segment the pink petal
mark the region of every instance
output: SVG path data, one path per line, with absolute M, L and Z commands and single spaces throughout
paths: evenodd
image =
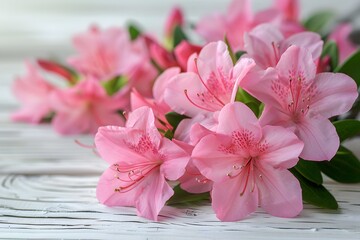
M 231 97 L 231 102 L 234 102 L 238 91 L 239 85 L 242 80 L 250 71 L 256 64 L 254 60 L 250 58 L 241 58 L 236 64 L 233 69 L 233 78 L 235 78 L 236 79 L 234 85 Z
M 357 46 L 348 38 L 353 30 L 352 24 L 348 23 L 342 23 L 335 27 L 335 28 L 331 34 L 330 35 L 328 39 L 331 40 L 335 41 L 338 47 L 339 51 L 340 59 L 340 63 L 342 63 L 352 54 L 357 50 Z
M 79 111 L 63 112 L 58 112 L 55 116 L 52 121 L 52 125 L 56 131 L 57 132 L 63 135 L 71 135 L 75 134 L 88 133 L 90 130 L 91 126 L 92 116 L 88 113 L 82 109 L 77 110 Z
M 243 130 L 248 130 L 253 136 L 255 142 L 259 141 L 262 135 L 260 126 L 258 120 L 254 114 L 245 104 L 239 102 L 235 102 L 226 105 L 219 113 L 219 123 L 217 128 L 217 132 L 223 134 L 227 135 L 231 135 L 234 131 Z
M 172 67 L 174 68 L 169 68 L 164 71 L 156 80 L 153 87 L 153 95 L 155 100 L 159 103 L 163 102 L 164 100 L 164 94 L 165 90 L 173 77 L 180 73 L 180 68 L 176 67 Z
M 232 141 L 231 138 L 223 135 L 215 134 L 209 134 L 200 140 L 200 141 L 195 147 L 192 153 L 192 157 L 194 165 L 198 168 L 202 175 L 209 179 L 218 182 L 229 179 L 228 178 L 227 174 L 231 171 L 233 166 L 236 162 L 240 156 L 233 154 L 229 153 L 220 150 L 222 146 L 230 146 Z
M 274 216 L 280 217 L 284 217 L 288 218 L 297 216 L 303 208 L 302 199 L 302 191 L 299 183 L 297 179 L 287 170 L 278 169 L 266 166 L 262 165 L 256 174 L 263 176 L 257 180 L 257 184 L 259 192 L 260 202 L 261 207 L 268 213 Z
M 305 78 L 304 82 L 308 82 L 313 80 L 315 76 L 316 72 L 316 65 L 311 54 L 311 52 L 303 48 L 296 46 L 290 46 L 282 55 L 276 67 L 279 74 L 279 78 L 284 84 L 288 85 L 289 81 L 289 72 L 294 72 L 295 75 L 300 74 Z
M 207 86 L 210 91 L 215 92 L 215 88 L 222 88 L 227 93 L 227 83 L 230 79 L 230 73 L 233 67 L 233 63 L 228 51 L 227 45 L 221 41 L 210 43 L 203 48 L 199 54 L 198 58 L 197 63 L 199 74 L 203 81 Z M 213 86 L 214 83 L 218 86 Z
M 178 7 L 173 7 L 167 19 L 166 19 L 164 31 L 165 31 L 165 36 L 168 37 L 172 37 L 174 29 L 177 26 L 182 26 L 184 23 L 184 19 L 182 10 Z
M 199 53 L 201 51 L 202 47 L 202 46 L 193 45 L 191 44 L 187 41 L 183 40 L 179 45 L 178 44 L 174 50 L 174 54 L 177 61 L 180 67 L 184 70 L 188 69 L 187 68 L 187 63 L 190 56 L 195 53 Z
M 277 52 L 277 46 L 284 38 L 279 30 L 270 24 L 261 24 L 255 28 L 249 33 L 245 35 L 244 40 L 245 38 L 245 49 L 249 55 L 251 57 L 255 60 L 257 65 L 264 69 L 276 66 L 278 59 Z
M 98 200 L 103 204 L 110 206 L 134 206 L 135 202 L 138 198 L 140 189 L 136 187 L 129 191 L 125 192 L 119 192 L 114 189 L 118 189 L 121 183 L 115 176 L 118 172 L 111 168 L 108 168 L 102 175 L 99 180 L 99 182 L 96 191 L 96 195 Z
M 319 115 L 317 115 L 310 118 L 304 118 L 301 123 L 297 124 L 297 134 L 300 139 L 305 143 L 304 148 L 300 156 L 302 158 L 308 160 L 318 161 L 329 160 L 335 155 L 339 147 L 339 138 L 335 128 L 331 122 L 327 119 Z
M 157 221 L 157 218 L 159 213 L 167 201 L 174 193 L 173 189 L 171 188 L 160 173 L 154 171 L 154 173 L 146 177 L 147 184 L 144 186 L 142 186 L 141 193 L 140 197 L 136 201 L 137 214 L 148 219 Z
M 203 18 L 197 23 L 196 28 L 196 32 L 206 40 L 207 42 L 216 41 L 224 38 L 226 29 L 226 19 L 222 14 L 216 13 L 211 15 L 210 15 Z
M 322 52 L 323 44 L 323 40 L 322 42 L 321 37 L 319 34 L 312 32 L 303 32 L 292 35 L 288 38 L 282 42 L 280 48 L 280 52 L 285 52 L 290 46 L 294 45 L 305 48 L 306 49 L 310 52 L 312 56 L 314 61 L 318 60 L 319 59 Z
M 213 183 L 212 181 L 203 176 L 197 168 L 192 162 L 192 159 L 187 166 L 184 175 L 179 179 L 180 185 L 181 188 L 188 192 L 198 194 L 196 193 L 201 193 L 208 192 L 212 189 Z
M 160 146 L 159 153 L 166 157 L 160 168 L 161 173 L 163 173 L 166 178 L 170 180 L 176 180 L 178 179 L 184 174 L 186 165 L 187 165 L 190 159 L 190 155 L 188 153 L 175 143 L 170 140 L 166 138 L 163 138 Z
M 252 192 L 250 190 L 246 190 L 243 195 L 240 194 L 244 186 L 245 181 L 241 181 L 237 178 L 232 179 L 221 182 L 215 182 L 211 193 L 212 201 L 212 206 L 215 212 L 217 217 L 222 221 L 235 221 L 243 219 L 250 214 L 256 210 L 258 206 L 258 191 L 256 186 Z
M 95 137 L 95 142 L 96 148 L 102 158 L 106 161 L 111 164 L 115 164 L 121 162 L 127 163 L 132 162 L 144 162 L 149 161 L 142 155 L 129 148 L 129 144 L 128 142 L 132 143 L 132 142 L 136 143 L 137 138 L 143 134 L 143 132 L 139 130 L 129 129 L 121 127 L 111 126 L 107 126 L 105 127 L 100 127 Z
M 299 160 L 299 156 L 303 149 L 304 144 L 293 132 L 282 127 L 272 126 L 264 126 L 263 129 L 263 138 L 260 144 L 265 144 L 267 147 L 265 151 L 261 155 L 261 162 L 268 164 L 275 168 L 281 167 L 280 168 L 288 169 L 295 166 Z
M 323 116 L 327 118 L 338 115 L 343 114 L 350 110 L 358 96 L 357 86 L 354 80 L 350 77 L 344 74 L 340 73 L 320 73 L 315 77 L 314 84 L 318 91 L 311 100 L 310 110 L 319 113 Z
M 299 1 L 297 0 L 276 0 L 274 6 L 276 8 L 283 12 L 283 14 L 286 20 L 293 21 L 298 21 L 299 17 Z
M 145 107 L 141 107 L 130 113 L 128 118 L 126 122 L 126 127 L 129 128 L 142 130 L 148 134 L 152 142 L 153 143 L 157 146 L 161 143 L 160 142 L 161 136 L 157 129 L 155 125 L 155 119 L 154 114 L 151 108 L 144 106 Z
M 185 73 L 181 73 L 172 79 L 165 91 L 164 98 L 165 102 L 176 112 L 192 117 L 200 113 L 205 113 L 211 111 L 215 111 L 222 106 L 220 106 L 209 103 L 205 103 L 201 101 L 197 94 L 206 93 L 206 89 L 199 79 L 198 75 L 192 72 Z
M 295 124 L 292 120 L 290 115 L 282 110 L 282 109 L 272 107 L 268 105 L 269 106 L 265 106 L 264 110 L 260 118 L 259 122 L 261 126 L 272 125 L 281 126 L 287 128 L 292 128 L 296 125 Z
M 240 87 L 241 87 L 249 93 L 265 104 L 267 106 L 271 106 L 280 109 L 282 109 L 283 104 L 283 100 L 274 92 L 272 88 L 273 82 L 279 81 L 278 74 L 274 68 L 269 68 L 265 71 L 252 72 L 245 77 L 240 83 Z

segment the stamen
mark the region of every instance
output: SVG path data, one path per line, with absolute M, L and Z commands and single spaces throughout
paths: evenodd
M 188 92 L 186 88 L 184 91 L 186 97 L 190 103 L 199 108 L 207 111 L 213 112 L 213 110 L 211 109 L 206 108 L 197 104 L 192 100 L 191 99 L 189 95 L 188 96 Z M 204 99 L 203 102 L 205 102 Z

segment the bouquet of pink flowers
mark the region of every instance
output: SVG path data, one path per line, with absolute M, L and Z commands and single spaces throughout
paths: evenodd
M 139 216 L 155 220 L 164 205 L 210 200 L 217 217 L 223 221 L 241 220 L 260 207 L 273 216 L 284 217 L 296 217 L 303 209 L 303 201 L 324 208 L 337 209 L 339 204 L 323 185 L 322 173 L 341 183 L 360 183 L 360 162 L 355 155 L 340 143 L 360 133 L 360 121 L 356 120 L 360 107 L 358 96 L 360 77 L 357 67 L 360 60 L 360 52 L 349 38 L 352 29 L 349 23 L 338 24 L 331 33 L 323 30 L 331 15 L 324 11 L 300 23 L 298 0 L 276 0 L 272 7 L 255 14 L 251 11 L 250 0 L 233 0 L 226 13 L 218 13 L 204 17 L 189 30 L 180 8 L 174 8 L 166 23 L 163 43 L 131 24 L 127 29 L 111 28 L 103 30 L 93 25 L 87 32 L 74 36 L 74 45 L 79 54 L 69 58 L 66 65 L 43 59 L 27 63 L 28 73 L 15 81 L 13 91 L 24 106 L 12 116 L 13 120 L 33 123 L 50 122 L 59 134 L 95 133 L 95 149 L 110 166 L 100 178 L 97 190 L 97 197 L 101 203 L 110 206 L 135 206 Z M 55 85 L 41 76 L 41 71 L 54 74 L 66 81 L 66 88 Z M 194 44 L 189 37 L 189 32 L 200 35 L 206 44 Z

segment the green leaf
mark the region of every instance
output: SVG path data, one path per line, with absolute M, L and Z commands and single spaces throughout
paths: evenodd
M 341 65 L 336 68 L 334 72 L 336 72 L 343 73 L 348 75 L 354 79 L 358 87 L 360 86 L 360 73 L 359 69 L 360 57 L 360 50 L 359 50 L 353 54 Z
M 315 32 L 322 33 L 323 32 L 325 27 L 329 24 L 330 20 L 334 17 L 334 13 L 331 11 L 324 10 L 324 11 L 317 12 L 317 13 L 311 16 L 304 22 L 304 26 L 307 30 Z
M 165 137 L 171 140 L 172 138 L 173 140 L 174 135 L 173 131 L 169 130 L 168 130 L 164 133 L 164 137 Z
M 330 192 L 322 185 L 318 185 L 312 182 L 307 179 L 294 168 L 290 169 L 290 170 L 293 174 L 299 181 L 302 189 L 302 193 L 303 201 L 319 207 L 330 209 L 338 209 L 338 205 L 336 200 Z
M 195 194 L 189 193 L 185 191 L 180 188 L 180 185 L 178 185 L 173 189 L 174 191 L 174 195 L 167 201 L 167 205 L 171 205 L 189 203 L 199 202 L 201 201 L 208 200 L 210 199 L 210 195 L 208 192 L 199 194 Z
M 253 111 L 256 116 L 259 116 L 260 114 L 260 108 L 261 102 L 245 91 L 244 89 L 240 88 L 239 88 L 235 98 L 235 101 L 237 101 L 241 102 L 245 104 Z
M 142 32 L 141 31 L 135 24 L 129 24 L 128 26 L 128 30 L 130 37 L 132 41 L 138 38 L 138 36 L 140 36 Z
M 173 131 L 175 131 L 175 130 L 179 124 L 183 119 L 190 118 L 184 115 L 179 114 L 175 112 L 170 112 L 166 114 L 165 117 L 170 125 L 173 127 Z
M 109 96 L 111 96 L 117 92 L 124 86 L 127 84 L 128 80 L 125 76 L 118 76 L 108 81 L 103 82 L 103 86 Z
M 239 60 L 242 55 L 246 53 L 246 51 L 237 51 L 235 54 L 235 59 L 238 60 Z
M 327 41 L 324 46 L 323 49 L 321 56 L 323 59 L 325 56 L 329 56 L 330 57 L 330 61 L 331 69 L 333 70 L 338 66 L 339 60 L 339 53 L 337 45 L 334 41 Z
M 180 45 L 180 42 L 184 40 L 188 40 L 188 38 L 181 27 L 182 26 L 177 25 L 174 29 L 173 38 L 173 48 L 175 48 L 179 43 Z
M 320 169 L 317 164 L 316 162 L 308 161 L 302 159 L 301 158 L 295 167 L 295 168 L 300 174 L 308 180 L 318 185 L 321 185 L 323 182 L 323 180 Z
M 360 183 L 360 161 L 351 151 L 344 147 L 340 146 L 339 150 L 333 159 L 329 161 L 325 161 L 318 163 L 320 168 L 322 172 L 331 178 L 338 182 L 345 183 Z
M 341 120 L 334 122 L 333 123 L 339 136 L 341 142 L 347 139 L 355 136 L 359 134 L 360 134 L 360 122 L 359 120 L 351 119 L 347 119 L 345 120 Z

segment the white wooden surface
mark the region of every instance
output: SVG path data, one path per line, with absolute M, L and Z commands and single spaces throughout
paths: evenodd
M 98 177 L 107 166 L 104 162 L 87 149 L 83 149 L 74 143 L 74 138 L 86 143 L 93 143 L 90 136 L 60 137 L 48 126 L 36 126 L 11 123 L 8 115 L 18 106 L 10 91 L 12 78 L 23 71 L 22 61 L 24 57 L 45 56 L 54 56 L 63 57 L 71 52 L 69 38 L 74 32 L 83 31 L 89 23 L 97 22 L 104 26 L 120 25 L 128 18 L 135 19 L 149 29 L 161 33 L 156 27 L 161 25 L 167 11 L 176 1 L 103 1 L 49 1 L 33 0 L 29 1 L 9 0 L 0 0 L 0 6 L 0 235 L 0 239 L 126 239 L 265 239 L 360 239 L 360 184 L 345 185 L 326 180 L 325 184 L 339 201 L 340 209 L 336 211 L 323 210 L 307 205 L 299 217 L 291 219 L 284 219 L 272 217 L 259 210 L 244 221 L 232 223 L 224 223 L 217 220 L 209 205 L 183 207 L 179 209 L 165 207 L 161 214 L 160 222 L 153 222 L 137 217 L 133 208 L 108 208 L 97 203 L 95 192 Z M 221 1 L 206 1 L 207 8 L 203 8 L 204 0 L 193 3 L 189 0 L 181 1 L 191 19 L 196 19 L 200 15 L 213 10 L 227 8 Z M 330 6 L 336 1 L 304 1 L 305 13 L 310 11 L 310 6 L 318 8 L 325 2 Z M 345 12 L 359 1 L 346 0 L 338 9 Z M 347 144 L 360 156 L 360 142 L 356 140 Z M 256 1 L 256 8 L 260 8 L 259 3 L 268 1 Z

